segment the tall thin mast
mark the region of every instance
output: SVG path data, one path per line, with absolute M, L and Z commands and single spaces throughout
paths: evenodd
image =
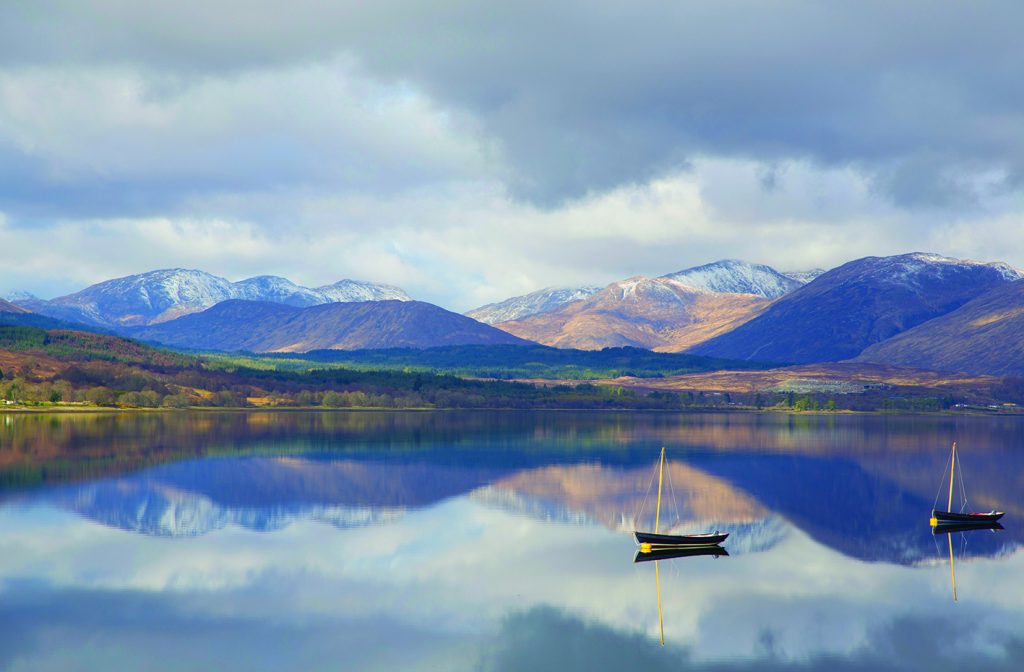
M 947 507 L 947 511 L 952 511 L 951 505 L 952 503 L 953 486 L 954 482 L 954 474 L 956 462 L 956 442 L 953 442 L 952 450 L 950 478 L 949 491 L 949 495 Z
M 665 459 L 665 448 L 663 446 L 661 452 L 659 470 L 659 484 L 657 501 L 655 533 L 659 533 L 660 515 L 660 506 L 662 493 L 663 475 Z

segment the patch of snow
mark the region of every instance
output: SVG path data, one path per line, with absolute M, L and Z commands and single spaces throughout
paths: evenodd
M 16 290 L 9 293 L 2 298 L 12 303 L 16 304 L 23 301 L 36 301 L 41 300 L 37 296 L 29 292 L 20 290 Z

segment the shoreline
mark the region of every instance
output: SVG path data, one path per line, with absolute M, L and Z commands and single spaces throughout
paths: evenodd
M 841 416 L 990 416 L 1007 417 L 1024 416 L 1024 409 L 1013 410 L 977 408 L 947 409 L 935 411 L 855 410 L 848 409 L 826 410 L 796 410 L 789 408 L 719 407 L 692 407 L 680 409 L 646 408 L 511 408 L 504 407 L 452 408 L 418 407 L 403 408 L 381 407 L 325 407 L 321 406 L 237 407 L 218 407 L 200 406 L 180 408 L 157 408 L 60 405 L 62 406 L 14 406 L 0 407 L 0 414 L 23 415 L 58 414 L 64 415 L 93 414 L 130 414 L 199 413 L 272 413 L 314 412 L 323 413 L 350 412 L 404 412 L 419 413 L 442 412 L 568 412 L 621 414 L 626 413 L 677 414 L 682 415 L 716 413 L 728 414 L 739 413 L 832 417 Z

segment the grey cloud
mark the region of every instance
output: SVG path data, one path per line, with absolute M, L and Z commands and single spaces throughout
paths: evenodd
M 466 111 L 477 119 L 507 162 L 507 183 L 518 195 L 546 204 L 675 171 L 699 154 L 777 161 L 805 158 L 825 166 L 853 165 L 880 180 L 880 191 L 906 206 L 969 204 L 979 197 L 970 181 L 957 178 L 982 169 L 1004 173 L 1010 186 L 1024 174 L 1024 55 L 1017 28 L 1024 20 L 1024 6 L 1010 2 L 992 4 L 911 2 L 775 3 L 740 0 L 712 3 L 639 2 L 387 3 L 300 1 L 288 5 L 220 1 L 188 6 L 168 2 L 140 4 L 114 0 L 84 6 L 70 1 L 45 6 L 9 3 L 3 11 L 0 62 L 9 64 L 118 63 L 201 76 L 253 69 L 278 68 L 348 54 L 384 83 L 409 82 L 448 108 Z

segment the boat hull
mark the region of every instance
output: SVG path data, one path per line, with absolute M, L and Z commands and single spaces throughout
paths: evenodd
M 652 547 L 706 546 L 713 546 L 719 544 L 728 537 L 729 533 L 713 533 L 689 535 L 670 535 L 635 531 L 634 536 L 638 544 L 648 544 Z
M 993 511 L 985 513 L 959 513 L 946 511 L 932 510 L 932 518 L 939 524 L 989 524 L 998 521 L 1004 514 L 1004 512 Z
M 986 522 L 982 523 L 970 523 L 966 524 L 960 523 L 940 523 L 931 527 L 933 535 L 949 534 L 963 532 L 972 532 L 985 530 L 994 531 L 999 531 L 1004 529 L 1003 525 L 998 522 Z
M 709 556 L 718 557 L 730 555 L 726 549 L 717 545 L 709 546 L 686 546 L 664 547 L 645 552 L 639 549 L 634 556 L 634 563 L 690 557 Z

